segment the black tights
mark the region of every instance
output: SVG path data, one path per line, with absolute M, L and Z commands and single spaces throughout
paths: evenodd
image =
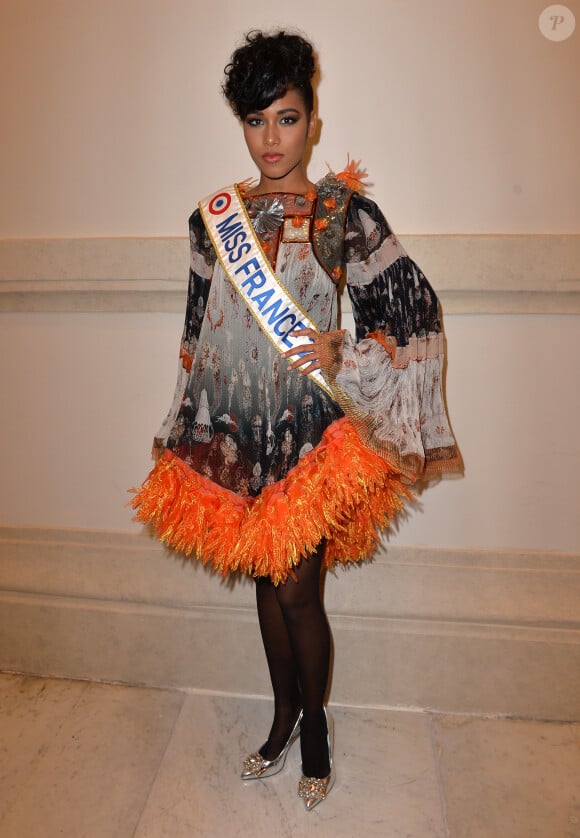
M 273 759 L 280 753 L 294 725 L 301 707 L 303 711 L 300 737 L 303 773 L 307 776 L 326 777 L 330 770 L 326 737 L 327 727 L 323 706 L 328 681 L 330 653 L 330 633 L 320 594 L 320 576 L 323 547 L 302 561 L 295 569 L 297 581 L 289 577 L 286 583 L 275 586 L 266 576 L 256 579 L 256 591 L 259 622 L 274 694 L 274 719 L 268 740 L 259 751 L 264 758 Z

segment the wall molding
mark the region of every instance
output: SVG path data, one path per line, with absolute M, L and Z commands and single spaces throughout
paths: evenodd
M 186 238 L 171 237 L 127 238 L 24 239 L 0 239 L 0 311 L 131 312 L 160 311 L 183 313 L 187 285 L 188 245 Z M 446 313 L 580 313 L 580 235 L 435 235 L 401 236 L 401 241 L 424 271 L 438 292 Z M 349 312 L 349 302 L 344 299 L 344 311 Z
M 335 646 L 331 700 L 342 703 L 428 708 L 448 712 L 470 712 L 552 719 L 580 719 L 580 554 L 389 547 L 371 563 L 326 576 L 326 600 Z M 253 582 L 246 579 L 225 583 L 198 564 L 180 559 L 143 534 L 29 527 L 0 527 L 0 669 L 35 674 L 255 695 L 270 693 L 255 614 Z

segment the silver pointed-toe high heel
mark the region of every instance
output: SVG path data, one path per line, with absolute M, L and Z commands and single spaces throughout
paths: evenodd
M 244 761 L 241 776 L 241 780 L 263 779 L 274 775 L 281 771 L 284 766 L 287 755 L 291 747 L 298 737 L 303 713 L 302 709 L 287 741 L 279 755 L 274 760 L 267 760 L 258 752 L 249 755 Z
M 322 801 L 326 799 L 336 779 L 333 761 L 334 727 L 334 721 L 332 716 L 325 708 L 325 712 L 327 720 L 327 741 L 329 757 L 330 773 L 324 778 L 309 777 L 303 776 L 299 783 L 298 790 L 299 797 L 303 799 L 306 808 L 309 812 Z

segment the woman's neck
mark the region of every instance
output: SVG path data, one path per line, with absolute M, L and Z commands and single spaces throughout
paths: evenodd
M 288 193 L 304 195 L 315 190 L 315 185 L 308 178 L 305 172 L 293 173 L 289 176 L 278 179 L 268 178 L 262 174 L 258 184 L 248 191 L 248 195 L 253 196 L 277 192 L 278 193 Z

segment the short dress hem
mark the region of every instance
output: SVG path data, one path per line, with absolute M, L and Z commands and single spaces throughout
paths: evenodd
M 215 483 L 197 472 L 170 451 L 166 450 L 133 500 L 137 520 L 151 525 L 159 539 L 173 549 L 201 560 L 223 576 L 238 571 L 255 577 L 268 576 L 275 584 L 284 583 L 297 564 L 325 541 L 323 566 L 328 567 L 366 560 L 375 548 L 380 534 L 413 495 L 393 466 L 363 444 L 348 419 L 342 417 L 324 431 L 321 442 L 301 458 L 296 466 L 281 480 L 264 488 L 258 497 L 244 497 Z

